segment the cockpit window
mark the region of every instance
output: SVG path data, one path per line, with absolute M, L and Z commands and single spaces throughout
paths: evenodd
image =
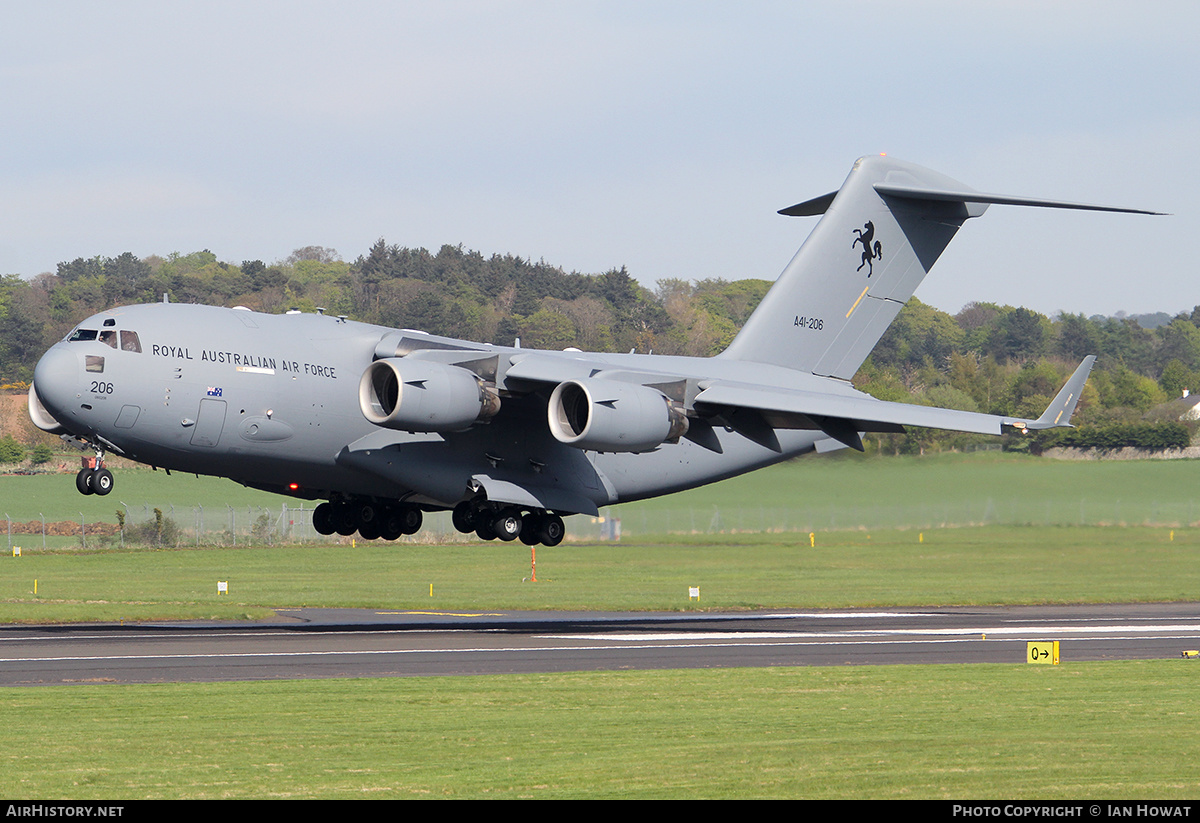
M 88 329 L 76 328 L 68 338 L 68 342 L 93 341 L 97 339 L 97 331 L 93 329 Z
M 142 351 L 138 334 L 133 331 L 123 330 L 120 332 L 121 342 L 121 349 L 124 351 L 140 353 Z
M 104 363 L 105 359 L 103 356 L 87 355 L 85 358 L 85 368 L 87 372 L 102 373 L 104 372 Z
M 115 349 L 117 348 L 117 331 L 110 329 L 100 331 L 99 336 L 99 341 Z

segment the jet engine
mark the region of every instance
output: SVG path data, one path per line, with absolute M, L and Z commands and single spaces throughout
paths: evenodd
M 360 409 L 367 420 L 382 427 L 413 432 L 446 432 L 462 430 L 492 417 L 499 411 L 500 401 L 497 393 L 472 372 L 459 367 L 410 358 L 386 358 L 372 363 L 362 375 L 359 388 Z
M 667 441 L 676 442 L 688 429 L 688 420 L 685 413 L 660 392 L 648 386 L 601 379 L 576 379 L 562 382 L 552 392 L 548 407 L 548 420 L 551 433 L 562 443 L 585 449 L 608 452 L 639 452 L 653 449 Z

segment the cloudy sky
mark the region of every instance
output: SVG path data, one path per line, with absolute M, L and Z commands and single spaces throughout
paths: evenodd
M 75 257 L 185 253 L 208 247 L 222 260 L 279 260 L 304 244 L 333 247 L 351 261 L 377 240 L 435 250 L 444 244 L 531 258 L 592 274 L 622 265 L 650 288 L 661 278 L 775 278 L 812 227 L 813 220 L 780 217 L 775 210 L 837 188 L 858 156 L 881 152 L 936 169 L 978 190 L 1155 209 L 1174 216 L 1147 217 L 995 207 L 965 227 L 916 295 L 952 313 L 972 299 L 1083 313 L 1178 311 L 1200 304 L 1200 250 L 1191 248 L 1200 201 L 1200 4 L 1192 2 L 700 2 L 566 2 L 447 0 L 436 2 L 48 2 L 8 6 L 0 33 L 0 159 L 0 273 L 38 274 Z

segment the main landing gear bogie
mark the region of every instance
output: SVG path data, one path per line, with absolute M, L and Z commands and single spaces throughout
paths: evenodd
M 554 547 L 560 543 L 565 535 L 565 526 L 561 516 L 542 510 L 534 510 L 524 514 L 516 507 L 477 503 L 473 501 L 464 501 L 454 508 L 452 519 L 455 528 L 462 533 L 474 533 L 482 540 L 499 539 L 506 542 L 518 539 L 523 543 L 531 546 L 541 544 Z
M 357 533 L 365 540 L 385 539 L 394 541 L 403 535 L 414 534 L 420 530 L 423 520 L 422 511 L 415 506 L 404 504 L 382 504 L 369 501 L 353 501 L 349 502 L 325 502 L 318 505 L 313 512 L 313 524 L 316 531 L 324 535 L 337 534 L 348 537 Z
M 523 511 L 517 507 L 485 502 L 465 501 L 453 509 L 452 520 L 455 529 L 462 533 L 473 533 L 483 540 L 520 541 L 526 545 L 557 546 L 565 537 L 565 525 L 561 516 L 544 510 Z M 357 500 L 325 502 L 318 505 L 313 512 L 313 527 L 319 533 L 325 535 L 337 534 L 348 537 L 357 533 L 363 540 L 397 540 L 400 536 L 414 534 L 422 528 L 423 511 L 415 505 L 400 503 L 382 503 L 359 499 Z

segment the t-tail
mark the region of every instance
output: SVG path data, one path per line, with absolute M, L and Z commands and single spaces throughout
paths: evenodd
M 884 156 L 860 157 L 840 189 L 780 211 L 783 215 L 823 217 L 722 357 L 777 365 L 837 378 L 850 380 L 966 219 L 982 215 L 991 203 L 1148 214 L 1157 212 L 981 193 L 935 171 Z

